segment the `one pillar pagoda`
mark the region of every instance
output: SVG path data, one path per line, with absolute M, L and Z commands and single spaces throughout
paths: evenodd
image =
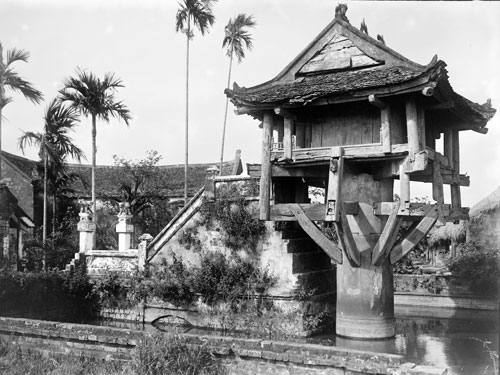
M 304 230 L 330 257 L 337 267 L 336 333 L 340 335 L 357 338 L 383 338 L 394 336 L 394 313 L 392 265 L 411 251 L 437 221 L 454 221 L 467 218 L 468 208 L 461 208 L 460 187 L 469 185 L 469 177 L 460 173 L 459 134 L 469 130 L 485 134 L 487 123 L 495 113 L 490 103 L 479 105 L 455 93 L 449 83 L 445 63 L 434 57 L 428 65 L 420 65 L 409 60 L 350 24 L 345 16 L 345 8 L 339 7 L 334 20 L 280 73 L 272 80 L 250 88 L 234 87 L 226 92 L 239 114 L 247 114 L 260 121 L 263 130 L 260 178 L 260 220 L 297 221 Z M 410 203 L 410 181 L 432 183 L 434 204 Z M 309 186 L 325 187 L 326 197 L 323 205 L 309 203 L 307 190 Z M 329 222 L 336 229 L 338 241 L 328 239 L 316 225 L 318 221 Z M 444 202 L 444 185 L 450 185 L 451 203 Z M 403 220 L 412 223 L 403 235 L 397 236 Z M 443 155 L 436 150 L 436 140 L 443 138 Z M 399 179 L 400 190 L 394 193 L 394 182 Z

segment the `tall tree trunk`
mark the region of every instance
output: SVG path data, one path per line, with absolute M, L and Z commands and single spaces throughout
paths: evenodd
M 92 212 L 93 222 L 97 223 L 96 200 L 95 188 L 96 170 L 96 155 L 97 151 L 96 146 L 96 116 L 92 113 L 92 157 L 91 180 L 91 190 L 92 208 Z
M 223 127 L 222 138 L 221 148 L 220 169 L 219 174 L 222 175 L 223 162 L 224 152 L 225 136 L 227 119 L 228 105 L 229 98 L 226 96 L 225 110 L 224 117 Z M 233 57 L 233 52 L 231 49 L 231 51 L 228 76 L 227 86 L 228 90 L 230 87 L 230 83 L 232 67 Z
M 45 155 L 44 156 L 44 178 L 43 201 L 43 218 L 42 241 L 43 249 L 42 262 L 42 266 L 45 271 L 46 267 L 46 251 L 47 229 L 47 170 L 48 158 L 47 153 L 48 152 L 44 151 Z
M 4 105 L 0 102 L 0 183 L 2 180 L 2 165 L 3 161 L 2 146 L 2 105 Z M 3 97 L 2 89 L 0 86 L 0 101 L 2 97 Z M 1 54 L 0 57 L 1 59 Z
M 54 251 L 55 246 L 54 241 L 55 236 L 56 216 L 56 196 L 55 187 L 53 187 L 53 193 L 52 198 L 53 196 L 52 211 L 52 235 L 51 233 L 52 240 L 51 245 L 52 243 L 52 250 Z
M 188 17 L 187 37 L 186 52 L 186 103 L 185 126 L 185 162 L 184 185 L 184 205 L 186 205 L 188 201 L 188 135 L 189 113 L 189 52 L 190 30 L 190 21 Z

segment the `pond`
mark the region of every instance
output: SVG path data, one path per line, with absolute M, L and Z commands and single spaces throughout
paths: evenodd
M 410 310 L 398 309 L 396 316 L 396 337 L 385 340 L 355 340 L 337 337 L 333 335 L 320 335 L 313 338 L 308 341 L 328 345 L 334 345 L 347 348 L 404 355 L 407 361 L 423 365 L 430 365 L 448 368 L 448 375 L 494 375 L 495 373 L 488 349 L 498 352 L 499 344 L 499 317 L 498 312 L 467 310 L 424 310 L 416 308 Z M 488 348 L 482 343 L 489 343 Z
M 408 309 L 396 308 L 396 336 L 390 339 L 380 340 L 356 340 L 339 337 L 333 334 L 322 334 L 306 339 L 295 339 L 294 341 L 336 346 L 351 349 L 404 355 L 406 361 L 424 365 L 431 365 L 448 369 L 448 375 L 495 375 L 489 350 L 498 352 L 499 346 L 499 312 L 493 311 L 430 309 L 412 307 Z M 152 331 L 157 329 L 150 324 L 143 325 L 136 323 L 106 320 L 92 323 L 122 328 Z M 54 311 L 45 311 L 44 316 L 32 314 L 13 314 L 17 317 L 65 321 L 71 321 L 71 319 L 60 319 L 60 312 Z M 220 332 L 197 327 L 180 329 L 185 332 L 220 335 Z M 174 330 L 179 331 L 179 328 L 160 326 L 160 330 Z M 226 335 L 235 335 L 230 332 Z M 488 342 L 487 347 L 483 344 Z

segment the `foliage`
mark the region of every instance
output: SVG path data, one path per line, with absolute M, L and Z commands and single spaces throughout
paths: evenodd
M 117 213 L 118 215 L 118 205 L 114 202 L 105 202 L 97 211 L 98 224 L 96 227 L 96 248 L 102 250 L 114 250 L 118 248 L 118 242 L 116 230 L 116 225 L 118 222 Z
M 81 356 L 54 355 L 52 354 L 50 358 L 37 351 L 25 350 L 0 340 L 0 373 L 14 375 L 37 375 L 41 374 L 54 375 L 95 375 L 99 374 L 114 375 L 134 375 L 129 366 L 121 362 L 113 361 L 109 361 Z
M 5 106 L 11 102 L 12 102 L 12 98 L 5 95 L 8 91 L 20 93 L 27 99 L 36 104 L 39 104 L 43 99 L 43 94 L 39 91 L 35 89 L 31 83 L 23 79 L 19 75 L 14 69 L 12 65 L 18 62 L 28 62 L 29 56 L 29 52 L 21 49 L 15 49 L 7 50 L 4 59 L 3 47 L 0 42 L 0 140 L 1 138 L 2 123 L 3 117 L 2 112 Z M 2 162 L 1 143 L 0 145 L 0 180 L 2 179 L 2 175 L 1 171 L 2 167 Z
M 137 236 L 143 233 L 147 233 L 155 235 L 166 225 L 173 215 L 168 204 L 167 196 L 163 190 L 167 182 L 158 165 L 161 159 L 157 151 L 149 150 L 144 159 L 136 161 L 130 160 L 113 155 L 115 168 L 111 169 L 109 174 L 110 184 L 117 187 L 119 197 L 106 191 L 100 191 L 99 195 L 103 198 L 111 202 L 115 207 L 117 202 L 128 202 Z
M 11 314 L 32 315 L 38 318 L 46 312 L 58 314 L 57 319 L 75 321 L 77 322 L 90 319 L 95 315 L 97 302 L 92 292 L 92 285 L 89 281 L 84 266 L 79 266 L 74 270 L 65 274 L 55 271 L 33 272 L 18 272 L 5 269 L 0 272 L 0 314 Z
M 218 0 L 182 0 L 179 4 L 180 7 L 177 12 L 176 17 L 176 32 L 180 31 L 186 34 L 188 40 L 191 40 L 194 36 L 193 29 L 197 28 L 203 36 L 208 30 L 208 28 L 214 24 L 215 18 L 212 12 L 212 6 Z
M 222 253 L 207 253 L 202 256 L 200 268 L 196 271 L 193 279 L 196 292 L 200 294 L 202 301 L 210 305 L 213 305 L 219 302 L 229 302 L 232 304 L 239 299 L 252 295 L 265 293 L 268 288 L 275 284 L 276 280 L 267 270 L 262 271 L 251 261 L 238 256 L 234 256 L 229 259 L 225 257 Z
M 202 223 L 210 227 L 220 226 L 223 230 L 223 239 L 224 245 L 232 249 L 237 250 L 244 248 L 251 249 L 255 248 L 256 242 L 265 229 L 264 223 L 253 216 L 247 209 L 248 205 L 244 198 L 240 193 L 237 186 L 233 185 L 227 186 L 223 185 L 216 191 L 217 197 L 216 202 L 209 202 L 205 201 L 200 209 L 202 219 Z
M 187 269 L 183 262 L 174 255 L 173 259 L 171 263 L 164 263 L 151 278 L 151 287 L 153 295 L 165 301 L 173 304 L 177 306 L 183 306 L 191 304 L 196 299 L 195 290 L 193 287 L 192 282 L 194 275 L 196 271 Z
M 472 242 L 467 242 L 459 246 L 460 255 L 451 261 L 449 267 L 452 273 L 466 280 L 470 281 L 471 285 L 471 290 L 482 295 L 495 296 L 498 292 L 498 284 L 500 276 L 500 257 L 498 249 L 485 249 L 476 243 Z
M 146 375 L 161 375 L 165 374 L 176 375 L 219 375 L 227 373 L 221 360 L 216 357 L 205 344 L 197 345 L 189 345 L 187 341 L 177 335 L 152 334 L 146 336 L 136 348 L 133 363 L 133 367 L 137 374 Z

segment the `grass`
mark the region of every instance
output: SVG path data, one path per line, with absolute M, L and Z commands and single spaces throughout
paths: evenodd
M 137 373 L 132 370 L 131 365 L 118 362 L 108 361 L 80 356 L 67 356 L 61 355 L 52 357 L 44 356 L 40 352 L 29 350 L 25 350 L 18 347 L 9 345 L 4 342 L 0 342 L 0 374 L 19 375 L 122 375 L 132 375 Z
M 226 373 L 224 365 L 205 345 L 190 345 L 177 335 L 154 334 L 146 336 L 132 353 L 132 362 L 110 361 L 83 356 L 57 355 L 46 356 L 35 350 L 23 349 L 16 345 L 10 344 L 0 340 L 0 375 L 110 375 L 222 375 Z

